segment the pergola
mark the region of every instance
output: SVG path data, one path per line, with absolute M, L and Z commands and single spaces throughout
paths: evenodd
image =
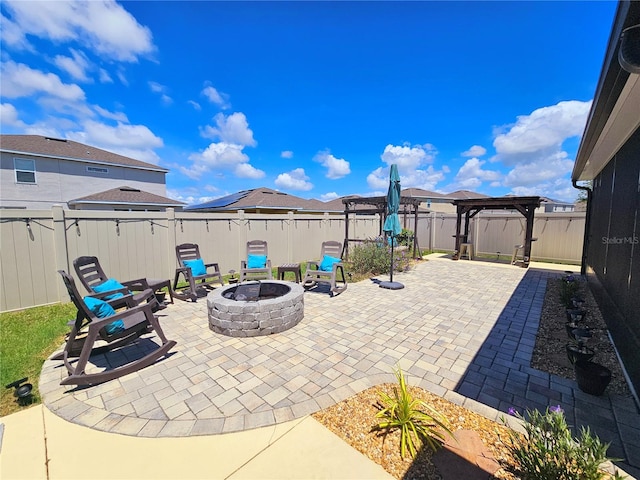
M 387 203 L 386 196 L 378 197 L 359 197 L 345 198 L 342 201 L 345 206 L 345 238 L 343 248 L 343 257 L 348 260 L 348 250 L 349 242 L 363 242 L 367 240 L 349 238 L 349 214 L 379 214 L 380 218 L 379 235 L 382 235 L 384 222 L 386 218 L 386 207 Z M 414 258 L 419 250 L 417 235 L 418 221 L 418 210 L 421 200 L 417 198 L 400 196 L 400 209 L 399 214 L 413 213 L 414 222 L 413 250 L 412 254 Z M 357 208 L 362 205 L 367 206 L 371 208 Z M 408 208 L 411 211 L 407 212 Z
M 455 240 L 455 248 L 453 259 L 458 261 L 461 243 L 466 243 L 469 235 L 469 220 L 483 210 L 517 210 L 526 218 L 526 225 L 523 258 L 523 268 L 529 266 L 535 209 L 540 206 L 541 200 L 540 196 L 532 196 L 530 197 L 498 197 L 467 199 L 454 200 L 453 204 L 457 207 L 457 216 Z M 463 213 L 465 221 L 463 234 L 461 234 L 461 222 Z

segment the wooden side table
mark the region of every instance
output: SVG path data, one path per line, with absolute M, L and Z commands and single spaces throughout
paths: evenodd
M 277 278 L 280 280 L 284 280 L 285 272 L 290 272 L 294 273 L 295 277 L 295 282 L 298 283 L 301 281 L 301 268 L 299 263 L 287 263 L 277 267 Z
M 162 288 L 167 287 L 168 292 L 170 299 L 170 303 L 174 304 L 173 293 L 171 286 L 171 282 L 170 279 L 165 280 L 157 279 L 146 279 L 149 286 L 153 291 L 154 293 Z

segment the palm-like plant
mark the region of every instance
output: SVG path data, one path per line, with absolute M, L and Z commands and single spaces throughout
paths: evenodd
M 434 450 L 438 449 L 444 440 L 444 435 L 443 431 L 451 435 L 452 433 L 448 426 L 445 418 L 433 408 L 423 401 L 416 399 L 410 394 L 402 371 L 399 367 L 394 372 L 398 381 L 398 387 L 394 387 L 394 396 L 392 397 L 383 392 L 379 392 L 383 405 L 380 411 L 376 414 L 376 418 L 383 418 L 381 422 L 373 426 L 372 430 L 385 430 L 385 436 L 390 430 L 400 429 L 400 449 L 401 457 L 404 458 L 408 450 L 413 458 L 417 453 L 417 444 L 425 444 Z

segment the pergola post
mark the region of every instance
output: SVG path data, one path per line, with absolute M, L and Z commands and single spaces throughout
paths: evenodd
M 452 258 L 457 261 L 460 250 L 460 237 L 461 223 L 462 211 L 463 205 L 457 205 L 457 216 L 456 225 L 455 244 L 455 248 L 454 253 Z

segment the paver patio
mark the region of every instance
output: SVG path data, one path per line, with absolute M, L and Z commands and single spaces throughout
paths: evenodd
M 104 431 L 142 437 L 178 437 L 232 432 L 278 423 L 305 416 L 383 382 L 395 382 L 393 367 L 400 365 L 412 383 L 495 420 L 510 407 L 543 409 L 550 405 L 561 404 L 571 425 L 588 425 L 604 440 L 612 443 L 608 455 L 625 459 L 622 469 L 639 477 L 640 471 L 640 415 L 633 399 L 607 394 L 598 398 L 579 391 L 575 382 L 529 368 L 548 277 L 560 276 L 563 270 L 527 269 L 475 261 L 455 261 L 434 257 L 409 272 L 393 276 L 406 287 L 401 290 L 382 289 L 369 280 L 349 285 L 348 291 L 331 299 L 327 294 L 305 292 L 305 317 L 296 327 L 282 333 L 264 337 L 232 338 L 213 333 L 208 327 L 206 298 L 193 303 L 179 301 L 158 313 L 167 337 L 179 342 L 170 357 L 138 372 L 98 386 L 71 389 L 58 385 L 65 372 L 59 361 L 45 361 L 39 383 L 45 405 L 55 414 L 74 423 Z M 140 346 L 156 338 L 152 336 L 125 350 L 124 355 L 140 355 Z

